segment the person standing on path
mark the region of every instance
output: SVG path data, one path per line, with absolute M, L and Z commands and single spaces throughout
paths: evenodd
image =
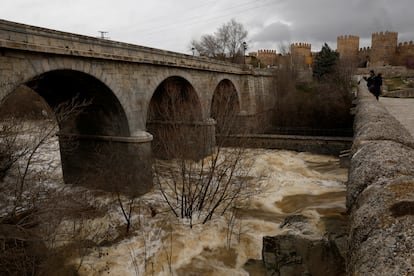
M 372 90 L 372 92 L 370 88 L 371 93 L 373 93 L 377 100 L 378 100 L 381 93 L 382 79 L 382 74 L 380 73 L 376 75 L 373 80 Z

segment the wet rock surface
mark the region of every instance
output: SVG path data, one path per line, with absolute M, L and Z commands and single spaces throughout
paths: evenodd
M 414 140 L 400 124 L 395 122 L 395 118 L 387 114 L 382 104 L 376 101 L 365 88 L 360 86 L 358 106 L 355 123 L 355 133 L 347 191 L 347 207 L 350 214 L 349 249 L 347 257 L 347 275 L 414 275 L 414 144 Z
M 312 224 L 306 216 L 300 215 L 292 215 L 287 217 L 280 227 L 287 230 L 285 234 L 272 237 L 264 237 L 263 241 L 262 258 L 265 264 L 266 271 L 266 275 L 336 275 L 345 275 L 345 251 L 347 247 L 347 242 L 346 227 L 335 228 L 335 232 L 328 232 L 323 236 L 318 235 L 317 225 Z M 328 221 L 335 220 L 334 225 L 340 225 L 339 221 L 344 218 L 334 217 L 326 218 L 321 222 L 328 226 Z
M 341 256 L 334 242 L 328 239 L 312 240 L 298 236 L 290 235 L 282 235 L 274 237 L 265 237 L 263 240 L 264 244 L 263 253 L 263 257 L 266 261 L 267 275 L 319 275 L 334 276 L 345 275 L 345 267 L 344 260 Z

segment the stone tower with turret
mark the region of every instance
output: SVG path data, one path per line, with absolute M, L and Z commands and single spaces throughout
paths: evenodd
M 348 62 L 352 64 L 357 64 L 358 62 L 359 46 L 359 36 L 351 35 L 346 35 L 342 36 L 338 36 L 337 39 L 337 50 L 339 54 L 339 56 L 342 61 Z
M 291 56 L 291 60 L 292 66 L 296 67 L 297 68 L 304 68 L 309 67 L 312 61 L 311 50 L 311 44 L 305 43 L 293 43 L 290 48 Z
M 276 50 L 259 50 L 257 53 L 257 58 L 260 62 L 262 66 L 275 66 L 277 63 L 277 55 Z
M 371 65 L 378 66 L 391 65 L 395 63 L 395 57 L 397 48 L 398 38 L 398 32 L 390 32 L 386 32 L 374 33 L 372 35 L 372 41 L 370 58 L 371 60 Z

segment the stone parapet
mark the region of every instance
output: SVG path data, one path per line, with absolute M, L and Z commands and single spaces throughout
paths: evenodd
M 359 87 L 354 129 L 354 140 L 351 152 L 351 158 L 347 191 L 347 206 L 350 216 L 349 248 L 347 266 L 347 275 L 411 275 L 414 271 L 414 232 L 413 228 L 414 222 L 414 139 L 402 125 L 392 116 L 387 111 L 383 105 L 379 102 L 368 92 L 365 82 L 363 80 Z
M 217 60 L 172 52 L 158 49 L 104 39 L 69 33 L 12 22 L 4 20 L 0 20 L 0 48 L 5 48 L 62 55 L 77 56 L 92 58 L 154 64 L 175 67 L 198 69 L 209 71 L 227 72 L 235 74 L 242 74 L 246 73 L 246 68 L 242 65 L 229 63 Z

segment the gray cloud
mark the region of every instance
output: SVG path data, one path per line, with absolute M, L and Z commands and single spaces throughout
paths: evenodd
M 191 40 L 205 34 L 212 33 L 222 24 L 233 18 L 242 23 L 249 32 L 249 50 L 268 49 L 277 49 L 279 45 L 294 42 L 311 42 L 313 50 L 319 50 L 323 43 L 327 42 L 332 48 L 336 48 L 336 39 L 338 35 L 351 34 L 361 36 L 361 46 L 369 45 L 372 33 L 382 31 L 398 31 L 400 41 L 414 40 L 414 18 L 412 14 L 414 7 L 414 1 L 410 0 L 262 0 L 220 0 L 191 1 L 187 0 L 157 0 L 141 2 L 133 0 L 119 0 L 115 1 L 105 0 L 73 0 L 69 1 L 55 0 L 2 0 L 2 7 L 0 11 L 0 18 L 48 28 L 94 36 L 98 36 L 98 30 L 108 31 L 111 39 L 152 47 L 180 52 L 189 53 L 188 45 Z
M 251 39 L 257 42 L 273 42 L 276 40 L 285 41 L 289 41 L 290 39 L 290 32 L 291 34 L 290 26 L 285 23 L 280 22 L 276 22 L 264 27 L 257 33 L 252 35 Z

